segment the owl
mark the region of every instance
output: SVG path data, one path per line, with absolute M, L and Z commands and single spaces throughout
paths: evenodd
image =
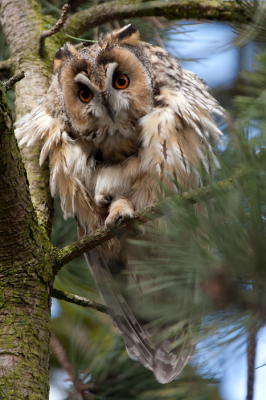
M 182 68 L 175 59 L 163 49 L 141 41 L 139 31 L 131 24 L 111 33 L 101 36 L 96 44 L 79 50 L 67 43 L 55 54 L 54 73 L 47 95 L 32 111 L 16 123 L 16 136 L 21 146 L 32 146 L 39 140 L 43 143 L 40 158 L 41 165 L 49 155 L 50 165 L 50 185 L 52 195 L 60 194 L 62 209 L 65 217 L 74 216 L 77 220 L 79 236 L 87 235 L 104 226 L 114 230 L 133 216 L 134 211 L 149 206 L 168 191 L 176 192 L 178 187 L 188 188 L 202 185 L 198 171 L 201 165 L 211 174 L 217 163 L 212 147 L 222 134 L 213 119 L 213 112 L 221 116 L 224 111 L 210 94 L 204 82 L 193 73 Z M 138 312 L 141 307 L 135 290 L 135 299 L 121 291 L 121 281 L 124 288 L 132 279 L 139 284 L 139 292 L 143 290 L 141 279 L 145 279 L 145 275 L 138 279 L 130 262 L 132 252 L 125 236 L 113 239 L 91 251 L 86 257 L 91 271 L 114 324 L 123 337 L 127 351 L 131 358 L 138 360 L 147 368 L 153 371 L 159 382 L 165 383 L 177 378 L 193 354 L 196 345 L 188 338 L 183 345 L 174 346 L 174 340 L 183 336 L 184 331 L 176 332 L 173 338 L 163 338 L 158 341 L 156 327 L 149 328 Z M 129 271 L 125 275 L 120 271 Z M 189 330 L 190 322 L 185 329 Z

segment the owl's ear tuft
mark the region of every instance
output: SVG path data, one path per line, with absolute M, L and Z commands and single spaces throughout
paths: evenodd
M 136 27 L 132 24 L 130 24 L 117 31 L 115 31 L 116 39 L 124 44 L 131 45 L 136 45 L 140 39 L 140 34 Z
M 76 49 L 70 43 L 66 43 L 63 47 L 58 50 L 55 56 L 54 65 L 54 73 L 58 71 L 58 70 L 62 65 L 65 60 L 78 53 Z

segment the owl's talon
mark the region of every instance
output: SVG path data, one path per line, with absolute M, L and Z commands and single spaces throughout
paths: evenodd
M 100 193 L 95 196 L 95 201 L 97 208 L 102 209 L 109 207 L 112 202 L 113 199 L 111 195 L 110 194 L 106 194 Z
M 105 222 L 105 224 L 109 230 L 115 230 L 119 228 L 123 225 L 123 223 L 132 218 L 133 218 L 133 210 L 130 208 L 124 208 L 119 211 L 111 213 L 110 213 Z

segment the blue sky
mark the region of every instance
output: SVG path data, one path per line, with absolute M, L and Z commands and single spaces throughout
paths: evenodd
M 247 370 L 246 347 L 244 347 L 238 352 L 234 353 L 232 352 L 228 354 L 228 361 L 224 369 L 222 382 L 220 392 L 225 400 L 243 400 L 246 398 Z M 255 375 L 254 400 L 265 400 L 266 396 L 266 366 L 256 370 Z M 256 367 L 266 364 L 266 328 L 263 328 L 258 335 L 258 342 L 256 352 L 256 359 L 255 363 Z
M 183 67 L 194 72 L 206 81 L 210 88 L 221 87 L 230 87 L 235 81 L 237 76 L 239 65 L 239 49 L 232 46 L 232 41 L 235 35 L 228 24 L 224 23 L 215 22 L 213 23 L 199 23 L 194 25 L 190 23 L 183 25 L 184 34 L 177 35 L 173 33 L 170 37 L 172 39 L 167 45 L 167 50 L 172 54 L 182 59 L 195 59 L 195 61 L 180 62 Z

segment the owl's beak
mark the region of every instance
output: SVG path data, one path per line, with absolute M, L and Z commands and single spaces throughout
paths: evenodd
M 106 110 L 108 115 L 115 124 L 115 113 L 112 108 L 111 108 L 109 103 L 108 98 L 105 94 L 102 99 L 102 102 Z
M 114 111 L 110 108 L 108 106 L 107 111 L 109 116 L 112 120 L 115 124 L 115 115 Z

